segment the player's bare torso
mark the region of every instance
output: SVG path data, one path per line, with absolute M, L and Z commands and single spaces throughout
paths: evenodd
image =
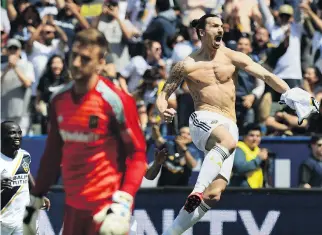
M 228 49 L 221 46 L 217 51 L 215 57 L 211 60 L 207 59 L 203 53 L 199 51 L 192 53 L 185 61 L 185 70 L 187 74 L 187 78 L 186 80 L 192 97 L 194 101 L 195 110 L 198 111 L 204 110 L 218 113 L 231 119 L 236 121 L 235 106 L 235 88 L 236 84 L 235 67 L 232 63 L 231 59 L 227 56 Z

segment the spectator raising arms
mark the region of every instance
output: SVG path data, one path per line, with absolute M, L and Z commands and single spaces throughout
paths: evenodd
M 35 80 L 35 76 L 34 71 L 32 64 L 28 61 L 20 58 L 22 45 L 17 39 L 10 39 L 7 43 L 8 62 L 1 64 L 1 110 L 1 117 L 2 121 L 7 120 L 11 120 L 16 122 L 21 128 L 23 135 L 26 135 L 30 126 L 30 115 L 28 107 L 31 97 L 31 86 Z

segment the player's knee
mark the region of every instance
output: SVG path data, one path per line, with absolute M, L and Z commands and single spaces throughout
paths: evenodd
M 205 191 L 203 195 L 204 200 L 209 200 L 213 201 L 218 202 L 220 201 L 221 195 L 224 190 L 224 188 L 218 187 L 214 186 L 216 187 L 208 187 Z
M 220 144 L 226 148 L 227 148 L 227 149 L 231 155 L 234 152 L 237 147 L 237 142 L 235 140 L 231 139 L 227 139 L 227 140 L 221 142 Z

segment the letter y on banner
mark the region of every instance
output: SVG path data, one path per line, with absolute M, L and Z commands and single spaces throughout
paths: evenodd
M 243 210 L 239 211 L 239 214 L 249 235 L 270 235 L 279 217 L 280 213 L 279 211 L 269 211 L 263 222 L 261 227 L 258 226 L 253 216 L 251 211 L 247 210 Z

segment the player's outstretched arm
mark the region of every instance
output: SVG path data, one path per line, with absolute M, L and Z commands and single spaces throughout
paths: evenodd
M 55 184 L 58 178 L 60 171 L 61 161 L 62 157 L 62 153 L 63 141 L 60 135 L 58 126 L 57 117 L 54 107 L 54 100 L 51 105 L 49 123 L 49 129 L 46 142 L 44 153 L 41 159 L 39 168 L 37 176 L 34 187 L 32 188 L 31 193 L 36 196 L 42 196 L 47 193 L 51 185 Z
M 262 80 L 266 83 L 276 91 L 280 93 L 283 93 L 290 89 L 286 82 L 281 79 L 272 73 L 270 72 L 260 65 L 252 60 L 249 56 L 243 53 L 229 50 L 231 51 L 227 52 L 231 59 L 233 64 L 238 68 L 244 70 L 253 76 Z

